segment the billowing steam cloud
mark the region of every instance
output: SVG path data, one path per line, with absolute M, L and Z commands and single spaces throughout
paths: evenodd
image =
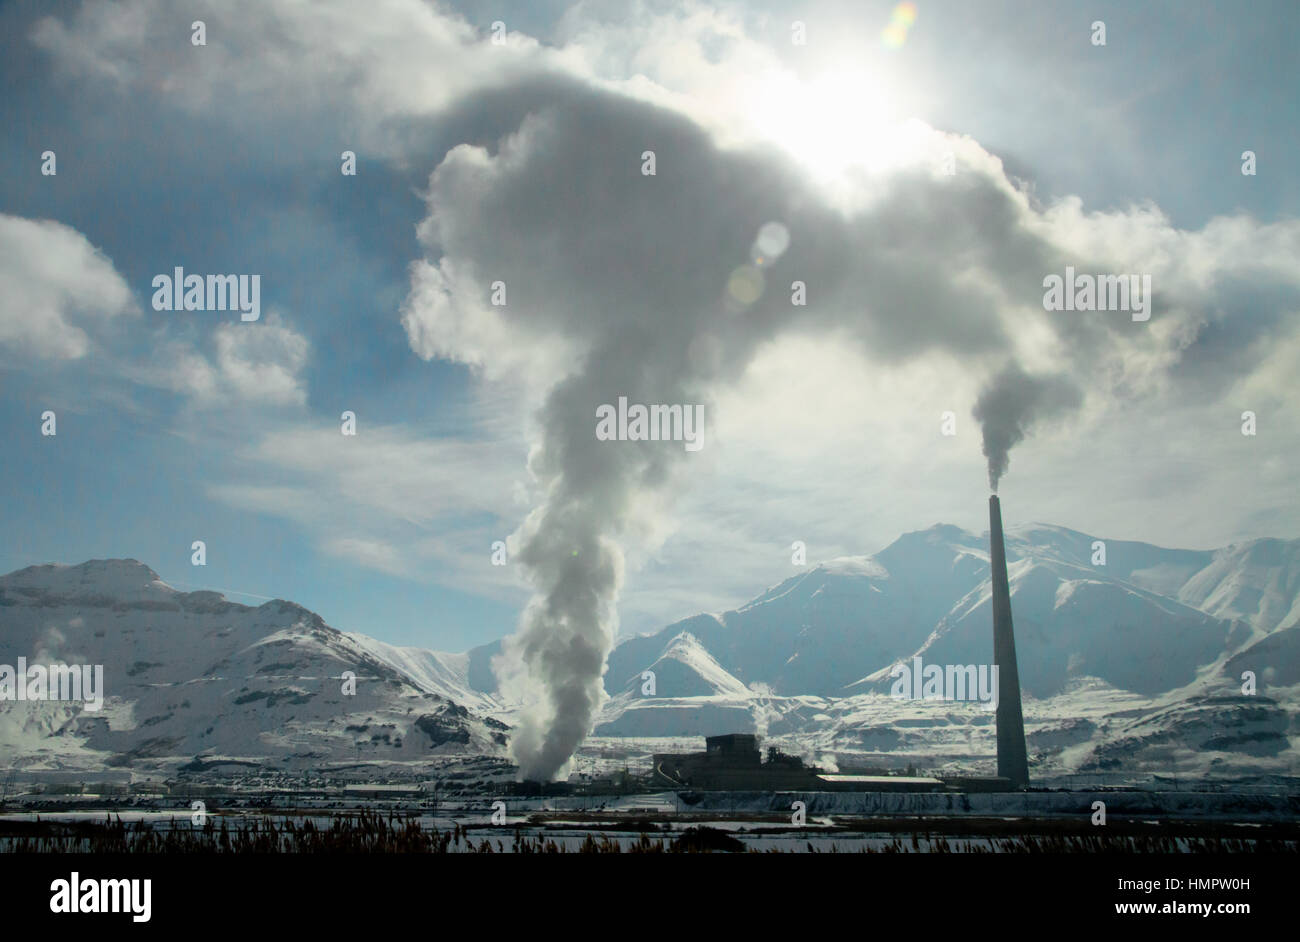
M 1010 449 L 1023 440 L 1035 422 L 1052 418 L 1078 407 L 1082 398 L 1078 388 L 1063 376 L 1034 376 L 1027 373 L 1013 360 L 992 378 L 983 389 L 973 409 L 973 416 L 981 424 L 983 436 L 983 451 L 988 460 L 988 475 L 991 489 L 996 492 L 1001 478 L 1008 469 Z
M 1036 271 L 1050 264 L 1050 253 L 1021 227 L 1019 196 L 1002 181 L 979 173 L 945 189 L 928 172 L 903 174 L 867 210 L 849 218 L 775 154 L 719 150 L 703 130 L 679 115 L 614 96 L 575 89 L 525 117 L 496 153 L 468 146 L 452 150 L 430 179 L 430 214 L 420 236 L 440 261 L 418 263 L 404 320 L 414 348 L 426 356 L 452 356 L 502 374 L 522 363 L 557 378 L 536 415 L 539 435 L 529 462 L 543 497 L 517 533 L 517 555 L 536 591 L 496 667 L 503 690 L 531 705 L 519 719 L 510 747 L 524 778 L 549 779 L 558 775 L 588 733 L 604 700 L 603 670 L 616 633 L 624 541 L 640 529 L 647 506 L 659 507 L 702 458 L 676 442 L 601 441 L 594 435 L 597 407 L 618 402 L 707 405 L 711 392 L 740 377 L 759 347 L 790 328 L 847 334 L 871 355 L 897 363 L 936 349 L 989 358 L 1008 348 L 999 308 L 1007 298 L 1041 307 Z M 1002 289 L 997 297 L 933 275 L 938 266 L 983 269 Z M 506 284 L 509 304 L 494 306 L 482 302 L 493 279 Z M 640 175 L 641 153 L 657 146 L 657 175 Z M 792 304 L 791 285 L 798 278 L 816 298 L 805 305 Z M 706 407 L 704 437 L 707 452 L 712 418 Z
M 416 263 L 404 321 L 413 348 L 424 357 L 450 357 L 482 368 L 488 376 L 530 376 L 543 387 L 530 466 L 542 498 L 516 534 L 517 558 L 534 586 L 534 595 L 496 666 L 503 692 L 528 704 L 510 741 L 523 777 L 546 780 L 561 774 L 603 705 L 605 660 L 615 637 L 626 544 L 707 459 L 711 428 L 710 396 L 741 376 L 759 348 L 788 330 L 811 331 L 855 340 L 867 357 L 894 367 L 936 351 L 981 370 L 1015 347 L 1005 328 L 1008 307 L 1042 325 L 1041 272 L 1059 269 L 1058 250 L 1030 221 L 1035 211 L 987 155 L 974 154 L 967 171 L 946 180 L 918 167 L 893 174 L 860 209 L 847 212 L 771 151 L 720 150 L 700 127 L 678 114 L 611 94 L 557 81 L 539 104 L 537 88 L 505 91 L 484 101 L 496 125 L 512 129 L 495 149 L 464 145 L 451 150 L 429 180 L 430 214 L 419 230 L 431 259 Z M 1007 452 L 1034 422 L 1076 404 L 1080 395 L 1069 382 L 1028 376 L 1014 366 L 995 379 L 978 405 L 993 485 L 1006 469 Z M 704 452 L 686 452 L 680 442 L 600 441 L 595 434 L 597 409 L 624 396 L 632 403 L 705 404 Z M 1072 321 L 1080 345 L 1103 346 L 1105 326 Z M 508 289 L 508 304 L 486 303 L 496 280 Z M 656 150 L 657 174 L 641 175 L 643 151 Z M 794 281 L 806 284 L 807 304 L 791 303 Z

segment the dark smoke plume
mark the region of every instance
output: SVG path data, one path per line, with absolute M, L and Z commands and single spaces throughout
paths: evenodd
M 1082 396 L 1078 388 L 1062 376 L 1035 376 L 1027 373 L 1013 360 L 985 385 L 972 411 L 973 417 L 981 424 L 983 435 L 983 451 L 988 460 L 989 487 L 996 493 L 1001 478 L 1008 470 L 1010 449 L 1023 440 L 1035 422 L 1057 416 L 1076 408 L 1081 404 Z

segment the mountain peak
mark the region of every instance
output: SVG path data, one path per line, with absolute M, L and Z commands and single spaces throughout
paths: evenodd
M 838 557 L 827 560 L 820 564 L 819 568 L 828 573 L 840 575 L 858 575 L 876 579 L 889 579 L 889 573 L 874 557 L 857 555 Z
M 135 591 L 164 585 L 156 572 L 136 559 L 93 559 L 74 565 L 55 563 L 31 566 L 0 577 L 0 585 L 12 588 L 27 588 L 51 591 L 84 591 L 88 589 L 112 593 Z
M 915 532 L 919 534 L 947 540 L 957 540 L 968 539 L 972 534 L 955 525 L 942 523 L 936 523 L 928 528 Z

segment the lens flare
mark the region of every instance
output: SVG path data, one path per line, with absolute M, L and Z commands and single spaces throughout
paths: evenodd
M 882 40 L 885 46 L 892 48 L 899 48 L 906 42 L 906 28 L 892 23 L 885 28 L 882 34 Z
M 906 42 L 908 31 L 915 22 L 917 15 L 917 8 L 914 2 L 903 2 L 896 6 L 891 16 L 891 21 L 882 32 L 882 43 L 888 48 L 896 49 L 902 47 Z
M 790 236 L 786 227 L 778 222 L 768 222 L 761 227 L 751 249 L 750 255 L 752 263 L 760 269 L 770 267 L 789 248 Z
M 728 293 L 733 300 L 744 307 L 750 306 L 762 296 L 765 280 L 761 272 L 755 267 L 748 265 L 742 265 L 734 270 L 729 278 L 727 287 Z

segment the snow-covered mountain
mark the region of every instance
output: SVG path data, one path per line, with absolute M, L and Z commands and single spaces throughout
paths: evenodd
M 610 693 L 616 693 L 624 677 L 644 669 L 669 639 L 684 631 L 693 634 L 722 667 L 745 684 L 760 682 L 778 694 L 838 697 L 886 686 L 890 665 L 918 654 L 942 664 L 986 663 L 992 658 L 988 538 L 945 525 L 903 536 L 876 556 L 837 559 L 795 575 L 733 612 L 691 617 L 652 635 L 623 642 L 610 658 Z M 1070 676 L 1097 676 L 1123 689 L 1151 695 L 1193 681 L 1198 668 L 1252 638 L 1252 623 L 1225 603 L 1212 614 L 1180 599 L 1181 587 L 1223 561 L 1215 554 L 1168 550 L 1136 543 L 1107 543 L 1107 565 L 1091 565 L 1093 538 L 1061 528 L 1037 525 L 1007 532 L 1007 549 L 1022 686 L 1033 696 L 1046 697 L 1063 690 Z M 1224 571 L 1214 576 L 1216 586 L 1233 581 Z
M 97 713 L 76 702 L 0 702 L 0 746 L 25 769 L 117 766 L 198 769 L 235 764 L 281 768 L 321 768 L 348 762 L 413 763 L 435 754 L 503 752 L 508 728 L 498 721 L 477 716 L 448 694 L 464 690 L 455 681 L 462 658 L 408 651 L 330 628 L 319 616 L 293 603 L 277 599 L 255 608 L 230 602 L 215 592 L 181 592 L 161 582 L 155 572 L 135 560 L 93 560 L 76 566 L 38 565 L 0 577 L 0 664 L 51 662 L 103 665 L 105 704 Z M 484 698 L 471 693 L 465 698 L 476 704 Z M 355 675 L 354 690 L 345 673 Z
M 1036 524 L 1006 531 L 1016 641 L 1029 744 L 1041 768 L 1288 769 L 1295 761 L 1300 672 L 1300 541 L 1256 540 L 1215 551 L 1185 551 L 1126 541 L 1105 540 L 1105 562 L 1094 562 L 1096 538 L 1065 528 Z M 624 641 L 612 654 L 606 680 L 611 696 L 596 731 L 601 736 L 682 736 L 685 717 L 699 717 L 697 735 L 731 728 L 790 738 L 812 755 L 919 756 L 935 765 L 993 761 L 992 718 L 973 704 L 894 700 L 890 667 L 919 655 L 927 664 L 976 665 L 992 662 L 988 537 L 941 525 L 903 536 L 875 556 L 835 559 L 794 575 L 732 612 L 693 616 L 653 634 Z M 683 637 L 690 638 L 699 691 L 707 689 L 707 676 L 724 676 L 733 682 L 692 696 L 680 682 L 661 687 L 656 696 L 637 695 L 642 670 L 656 670 Z M 1256 692 L 1243 694 L 1243 672 L 1256 674 Z
M 604 715 L 617 717 L 599 728 L 600 734 L 606 736 L 693 736 L 718 734 L 747 728 L 752 725 L 750 702 L 754 693 L 721 666 L 697 638 L 686 630 L 672 637 L 656 659 L 627 678 L 604 711 Z
M 409 762 L 452 752 L 501 754 L 516 705 L 502 701 L 490 666 L 500 641 L 458 655 L 398 646 L 335 630 L 300 606 L 278 600 L 253 609 L 209 592 L 178 593 L 134 560 L 107 560 L 72 566 L 35 566 L 0 578 L 0 665 L 23 656 L 105 664 L 108 705 L 96 715 L 69 704 L 0 704 L 0 744 L 45 763 L 209 763 L 225 759 L 304 766 L 346 761 Z M 1300 696 L 1300 541 L 1256 540 L 1209 552 L 1168 549 L 1135 542 L 1105 540 L 1105 562 L 1094 562 L 1096 537 L 1037 523 L 1006 531 L 1009 574 L 1030 758 L 1038 772 L 1108 769 L 1287 771 L 1296 761 Z M 838 558 L 799 572 L 731 612 L 696 615 L 618 645 L 610 656 L 595 745 L 752 730 L 826 762 L 842 759 L 884 763 L 901 756 L 928 767 L 989 768 L 994 756 L 993 717 L 974 703 L 898 700 L 890 696 L 892 665 L 920 656 L 926 664 L 987 665 L 992 659 L 988 536 L 939 525 L 903 536 L 874 556 Z M 357 675 L 356 696 L 342 696 L 340 676 L 349 669 Z

